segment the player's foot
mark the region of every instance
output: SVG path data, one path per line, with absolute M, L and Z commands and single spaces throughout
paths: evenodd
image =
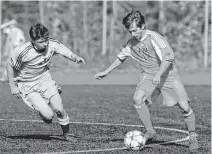
M 156 131 L 154 130 L 152 131 L 148 131 L 144 134 L 145 142 L 146 144 L 146 141 L 151 140 L 154 138 L 155 138 L 156 134 Z
M 195 151 L 199 148 L 197 138 L 197 134 L 193 132 L 189 134 L 189 150 L 191 151 Z
M 69 134 L 63 134 L 63 139 L 66 141 L 72 142 L 76 142 L 77 141 L 75 137 Z

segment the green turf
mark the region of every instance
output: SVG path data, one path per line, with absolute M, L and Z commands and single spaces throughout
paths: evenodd
M 71 143 L 61 140 L 60 135 L 62 133 L 58 124 L 54 123 L 48 125 L 41 122 L 31 122 L 23 121 L 21 122 L 5 120 L 0 120 L 0 153 L 40 153 L 61 152 L 85 150 L 115 148 L 124 147 L 123 142 L 123 138 L 125 133 L 131 130 L 138 129 L 144 131 L 143 128 L 120 126 L 89 125 L 80 123 L 70 124 L 71 132 L 85 138 L 78 138 L 76 143 Z M 132 104 L 132 98 L 135 87 L 134 85 L 111 86 L 107 85 L 102 86 L 98 85 L 94 86 L 87 86 L 66 85 L 62 86 L 63 92 L 62 96 L 65 107 L 70 117 L 70 122 L 86 122 L 101 123 L 124 124 L 137 125 L 141 124 L 139 119 Z M 211 139 L 211 105 L 210 86 L 186 86 L 191 102 L 191 106 L 196 114 L 197 122 L 197 132 L 199 135 L 200 148 L 198 152 L 204 154 L 210 153 Z M 0 96 L 0 119 L 40 120 L 36 112 L 27 107 L 23 102 L 12 97 L 7 84 L 2 84 L 0 87 L 1 91 Z M 160 98 L 157 103 L 153 105 L 150 109 L 154 126 L 180 129 L 185 130 L 185 126 L 183 122 L 183 118 L 180 110 L 176 107 L 169 108 L 162 105 Z M 103 152 L 95 152 L 98 153 L 115 153 L 119 154 L 127 153 L 164 154 L 168 153 L 175 154 L 184 154 L 188 153 L 188 146 L 187 141 L 183 143 L 171 144 L 162 145 L 144 149 L 138 152 L 124 150 Z M 161 143 L 166 141 L 178 139 L 186 136 L 186 134 L 181 133 L 168 130 L 157 129 L 157 136 L 150 144 Z M 55 117 L 53 121 L 57 121 Z

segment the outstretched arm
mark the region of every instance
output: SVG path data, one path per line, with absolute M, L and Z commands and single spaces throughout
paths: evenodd
M 66 58 L 72 61 L 77 63 L 81 63 L 81 62 L 85 64 L 85 62 L 83 58 L 75 54 L 68 48 L 64 45 L 63 44 L 56 41 L 55 40 L 56 44 L 55 42 L 55 47 L 56 53 L 58 53 L 65 57 Z
M 94 77 L 97 79 L 103 79 L 101 78 L 105 77 L 112 71 L 124 62 L 126 60 L 120 60 L 118 57 L 105 71 L 97 73 Z

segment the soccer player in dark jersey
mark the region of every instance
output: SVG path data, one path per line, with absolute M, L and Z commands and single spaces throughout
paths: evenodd
M 189 150 L 194 150 L 198 149 L 198 144 L 196 135 L 195 130 L 195 115 L 189 104 L 190 101 L 187 95 L 187 93 L 181 80 L 177 69 L 174 60 L 174 54 L 172 49 L 166 40 L 161 35 L 156 32 L 146 29 L 145 24 L 145 19 L 143 15 L 138 11 L 133 11 L 124 17 L 122 23 L 132 36 L 125 45 L 121 48 L 116 60 L 104 71 L 96 74 L 94 77 L 97 79 L 101 79 L 109 74 L 113 70 L 125 61 L 129 57 L 137 61 L 140 65 L 141 69 L 143 73 L 140 78 L 140 81 L 137 86 L 133 98 L 134 102 L 134 106 L 140 118 L 146 129 L 145 137 L 146 141 L 152 139 L 156 136 L 156 132 L 153 128 L 148 107 L 157 99 L 161 93 L 163 97 L 163 105 L 169 106 L 178 105 L 182 111 L 184 118 L 185 123 L 189 132 L 190 141 L 189 142 Z

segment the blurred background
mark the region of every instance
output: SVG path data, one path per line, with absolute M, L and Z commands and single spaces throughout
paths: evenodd
M 175 52 L 176 61 L 179 69 L 184 71 L 207 70 L 211 69 L 211 1 L 205 0 L 207 1 L 117 1 L 113 1 L 0 1 L 1 5 L 1 25 L 8 21 L 8 19 L 16 19 L 19 27 L 23 30 L 27 39 L 29 39 L 28 31 L 33 24 L 40 22 L 49 28 L 51 37 L 59 41 L 72 49 L 73 52 L 85 58 L 86 62 L 86 65 L 78 65 L 66 60 L 62 56 L 57 56 L 52 59 L 51 64 L 52 69 L 58 70 L 64 69 L 99 70 L 105 68 L 115 59 L 120 47 L 131 37 L 122 24 L 122 18 L 128 13 L 133 10 L 139 10 L 146 16 L 146 24 L 148 29 L 157 31 L 165 37 Z M 130 59 L 119 68 L 125 71 L 136 71 L 140 67 Z M 3 67 L 4 59 L 4 47 L 6 36 L 1 32 L 1 41 L 0 66 Z

